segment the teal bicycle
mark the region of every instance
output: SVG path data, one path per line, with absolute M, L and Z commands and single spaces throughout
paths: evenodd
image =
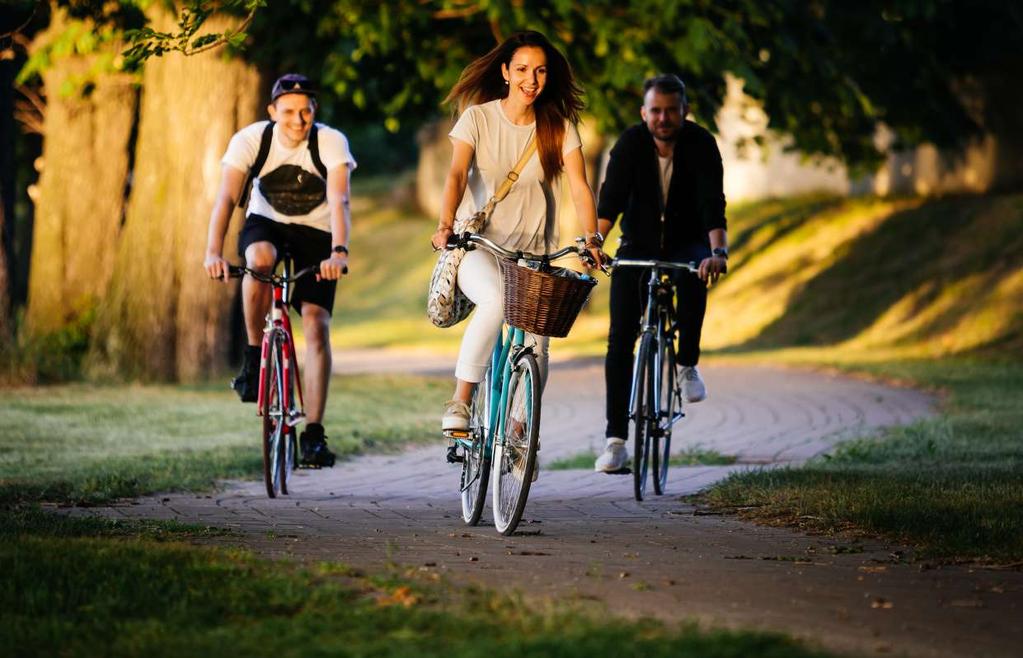
M 444 434 L 452 441 L 448 451 L 448 461 L 461 464 L 460 488 L 463 518 L 468 525 L 479 524 L 485 505 L 488 486 L 493 479 L 492 506 L 495 527 L 503 535 L 513 534 L 523 515 L 532 482 L 537 474 L 542 388 L 541 375 L 533 345 L 526 345 L 526 333 L 557 336 L 565 335 L 596 282 L 590 277 L 559 269 L 553 274 L 548 262 L 572 254 L 586 256 L 583 247 L 566 247 L 551 254 L 541 255 L 506 250 L 476 233 L 452 237 L 448 248 L 483 248 L 501 258 L 506 289 L 505 300 L 506 323 L 497 338 L 489 367 L 482 381 L 476 386 L 470 406 L 470 423 L 467 431 L 449 431 Z M 535 277 L 546 276 L 548 285 L 571 288 L 573 292 L 548 294 L 534 289 L 527 291 L 531 310 L 544 307 L 539 299 L 556 297 L 562 302 L 558 318 L 551 323 L 519 322 L 508 295 L 509 278 L 539 272 Z

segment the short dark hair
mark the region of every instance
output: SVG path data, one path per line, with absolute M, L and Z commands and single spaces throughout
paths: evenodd
M 688 101 L 685 84 L 679 77 L 673 74 L 661 74 L 644 80 L 643 89 L 643 93 L 644 97 L 651 88 L 662 94 L 680 94 L 683 105 L 688 105 Z

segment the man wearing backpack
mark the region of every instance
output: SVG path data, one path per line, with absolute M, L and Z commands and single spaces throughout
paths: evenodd
M 327 448 L 322 421 L 332 363 L 329 330 L 337 280 L 346 269 L 350 228 L 349 188 L 350 172 L 357 166 L 342 132 L 314 122 L 317 90 L 308 77 L 288 73 L 274 83 L 268 108 L 271 120 L 251 124 L 234 135 L 222 160 L 221 183 L 210 218 L 204 268 L 211 278 L 227 281 L 228 263 L 223 257 L 224 240 L 235 206 L 246 203 L 244 195 L 251 185 L 245 212 L 246 218 L 239 237 L 238 251 L 250 269 L 270 273 L 287 248 L 297 270 L 318 264 L 318 277 L 302 277 L 293 287 L 292 304 L 300 311 L 307 345 L 304 374 L 306 426 L 300 437 L 303 464 L 310 466 L 333 466 L 335 455 Z M 232 384 L 244 403 L 257 401 L 260 352 L 264 320 L 271 303 L 271 287 L 246 276 L 241 285 L 247 340 L 242 369 Z

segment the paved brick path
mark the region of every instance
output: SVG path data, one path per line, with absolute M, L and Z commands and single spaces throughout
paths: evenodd
M 148 498 L 111 508 L 78 512 L 130 517 L 167 518 L 233 528 L 243 532 L 242 543 L 268 556 L 337 560 L 369 568 L 385 568 L 396 563 L 452 579 L 547 596 L 604 602 L 616 614 L 699 620 L 719 625 L 782 630 L 835 649 L 882 655 L 892 652 L 918 656 L 1018 656 L 1023 638 L 1018 622 L 1023 611 L 1023 573 L 952 567 L 926 571 L 900 561 L 890 546 L 809 536 L 784 529 L 758 527 L 725 517 L 698 515 L 677 496 L 697 491 L 737 469 L 803 461 L 830 449 L 837 441 L 884 426 L 906 423 L 931 413 L 932 401 L 921 393 L 825 374 L 768 368 L 711 365 L 703 370 L 712 397 L 691 408 L 673 443 L 678 450 L 694 445 L 739 457 L 734 466 L 672 468 L 668 495 L 642 504 L 631 500 L 631 478 L 580 471 L 541 471 L 518 535 L 504 539 L 486 524 L 473 529 L 462 525 L 456 491 L 458 472 L 443 462 L 441 446 L 413 450 L 397 455 L 364 457 L 331 470 L 298 473 L 290 497 L 268 501 L 261 483 L 232 481 L 216 496 L 169 495 Z M 577 362 L 554 366 L 543 406 L 541 463 L 602 447 L 602 369 L 597 362 Z

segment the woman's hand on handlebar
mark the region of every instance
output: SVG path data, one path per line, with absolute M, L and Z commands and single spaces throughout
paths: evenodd
M 447 245 L 450 238 L 454 233 L 452 227 L 441 227 L 436 230 L 431 239 L 432 245 L 435 251 L 446 248 Z
M 607 264 L 610 258 L 602 251 L 601 247 L 591 244 L 587 244 L 585 248 L 588 255 L 587 261 L 591 262 L 591 265 L 607 273 L 606 263 Z

